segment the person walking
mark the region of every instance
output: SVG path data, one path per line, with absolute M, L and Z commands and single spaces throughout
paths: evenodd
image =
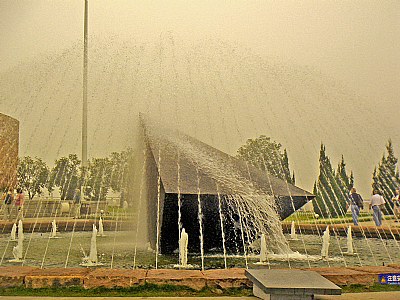
M 17 188 L 17 194 L 15 198 L 15 205 L 17 209 L 17 220 L 22 219 L 23 219 L 23 212 L 24 198 L 24 194 L 22 190 L 22 188 Z
M 4 202 L 4 218 L 5 220 L 9 220 L 11 216 L 12 206 L 13 197 L 13 193 L 12 188 L 9 188 L 3 195 L 2 199 Z
M 370 208 L 372 208 L 373 212 L 373 218 L 376 225 L 377 226 L 381 226 L 382 224 L 382 213 L 380 207 L 381 206 L 386 203 L 384 199 L 380 194 L 378 190 L 374 190 L 372 197 L 371 196 Z
M 358 219 L 360 214 L 360 210 L 363 209 L 363 200 L 361 196 L 361 195 L 356 192 L 356 188 L 353 187 L 349 196 L 349 205 L 352 213 L 352 217 L 354 225 L 357 226 L 358 226 Z

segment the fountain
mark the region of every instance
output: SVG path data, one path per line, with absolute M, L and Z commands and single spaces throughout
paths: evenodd
M 13 247 L 12 252 L 14 259 L 8 261 L 11 262 L 23 262 L 23 242 L 24 238 L 22 222 L 20 219 L 18 227 L 18 243 L 17 245 Z
M 347 251 L 344 253 L 347 255 L 355 255 L 353 247 L 353 241 L 351 225 L 348 227 L 347 238 Z
M 204 92 L 211 91 L 208 97 L 214 99 L 233 98 L 239 90 L 245 91 L 251 89 L 239 98 L 265 99 L 264 89 L 269 86 L 272 96 L 277 90 L 282 91 L 277 98 L 285 102 L 297 98 L 289 96 L 291 90 L 282 85 L 285 77 L 274 68 L 271 76 L 259 76 L 258 70 L 247 69 L 247 64 L 232 64 L 232 74 L 219 74 L 219 69 L 206 57 L 205 61 L 197 60 L 202 52 L 197 49 L 184 60 L 190 75 L 182 76 L 186 85 L 169 85 L 167 81 L 182 75 L 173 73 L 177 63 L 161 52 L 172 47 L 163 40 L 160 52 L 160 78 L 165 78 L 156 89 L 152 85 L 154 81 L 148 80 L 148 85 L 135 82 L 135 87 L 125 86 L 124 94 L 111 86 L 103 85 L 103 78 L 90 78 L 94 82 L 93 97 L 106 95 L 109 99 L 128 96 L 134 99 L 128 91 L 145 88 L 137 94 L 135 99 L 144 98 L 149 101 L 149 108 L 144 106 L 148 113 L 156 108 L 160 116 L 156 114 L 158 128 L 142 120 L 140 126 L 142 141 L 133 145 L 139 149 L 137 158 L 139 162 L 126 175 L 128 181 L 138 180 L 136 187 L 131 189 L 119 209 L 125 214 L 123 219 L 118 214 L 112 221 L 115 226 L 115 232 L 107 232 L 115 238 L 110 253 L 117 258 L 121 255 L 127 255 L 124 267 L 134 260 L 134 267 L 142 265 L 153 266 L 153 261 L 144 256 L 150 252 L 156 263 L 161 256 L 164 262 L 179 244 L 179 265 L 183 268 L 187 267 L 187 251 L 200 253 L 199 258 L 191 257 L 191 261 L 197 259 L 196 264 L 204 266 L 204 257 L 211 252 L 224 257 L 224 265 L 227 269 L 227 260 L 245 261 L 246 265 L 253 263 L 255 259 L 249 250 L 249 245 L 261 235 L 260 263 L 267 263 L 267 237 L 269 253 L 280 253 L 290 268 L 291 260 L 295 257 L 282 233 L 280 223 L 288 216 L 314 196 L 265 172 L 262 172 L 194 138 L 176 131 L 162 128 L 163 121 L 162 114 L 175 118 L 175 112 L 178 125 L 189 124 L 178 119 L 179 115 L 185 115 L 187 111 L 178 111 L 179 105 L 174 105 L 172 111 L 162 105 L 164 100 L 158 95 L 169 95 L 179 103 L 189 95 L 193 98 L 190 106 L 196 102 L 196 96 L 202 98 Z M 67 221 L 65 228 L 72 228 L 68 246 L 63 240 L 59 241 L 67 249 L 65 266 L 78 264 L 81 258 L 74 257 L 76 251 L 74 247 L 80 239 L 87 239 L 85 225 L 90 216 L 86 216 L 83 223 Z M 103 220 L 100 216 L 98 228 L 93 227 L 89 256 L 85 255 L 86 266 L 98 266 L 96 236 L 104 236 Z M 208 121 L 211 128 L 221 128 L 221 132 L 225 131 L 224 141 L 232 141 L 231 133 L 236 130 L 242 141 L 245 137 L 238 131 L 245 130 L 239 125 L 233 126 L 234 130 L 226 132 L 231 126 L 225 126 L 226 117 L 212 118 L 213 110 Z M 116 132 L 123 135 L 130 131 L 123 132 L 116 126 L 105 124 L 112 118 L 104 118 L 104 124 L 94 125 L 95 135 L 103 134 L 107 143 L 113 143 Z M 320 240 L 317 248 L 305 248 L 309 245 L 299 227 L 296 235 L 295 221 L 292 221 L 290 240 L 301 240 L 304 245 L 303 259 L 312 260 L 306 251 L 311 251 L 313 256 L 319 254 Z M 277 110 L 289 106 L 291 117 L 287 120 L 294 120 L 303 113 L 294 106 L 276 105 L 272 101 L 264 107 L 254 107 L 266 113 L 270 112 L 280 118 L 281 112 Z M 47 90 L 46 85 L 37 87 L 37 94 L 30 97 L 20 97 L 12 84 L 10 96 L 3 99 L 29 99 L 23 107 L 34 108 L 35 102 L 43 96 L 41 90 Z M 130 229 L 137 233 L 130 246 L 135 248 L 134 257 L 128 257 L 129 250 L 126 245 L 121 228 L 126 219 L 130 220 Z M 119 59 L 120 54 L 133 65 L 126 64 L 126 70 L 131 70 L 131 66 L 136 65 L 136 57 L 132 59 L 133 48 L 124 47 L 119 54 L 110 57 Z M 248 85 L 234 71 L 245 66 L 249 76 L 254 79 L 254 85 Z M 327 259 L 329 250 L 329 226 L 323 236 L 321 256 Z M 232 86 L 239 88 L 235 93 L 222 83 L 220 87 L 214 82 L 223 82 L 225 77 L 231 77 Z M 136 111 L 126 107 L 121 118 L 126 121 L 134 118 Z M 64 201 L 58 210 L 59 214 L 70 214 L 68 199 Z M 21 248 L 16 248 L 14 257 L 21 257 L 23 235 L 21 222 L 18 240 L 21 235 Z M 219 49 L 229 64 L 231 50 L 227 47 Z M 70 139 L 69 134 L 75 131 L 73 121 L 64 132 L 65 139 Z M 339 243 L 332 242 L 331 253 L 342 253 Z M 43 251 L 43 265 L 48 248 L 50 253 L 54 244 L 51 240 Z M 63 90 L 57 92 L 68 95 L 66 99 L 74 98 L 75 88 L 67 92 Z M 212 71 L 198 76 L 193 67 L 200 70 L 210 67 Z M 39 108 L 52 112 L 54 100 Z M 353 243 L 349 227 L 348 252 L 353 252 Z M 53 219 L 50 238 L 56 237 L 57 227 Z M 200 137 L 214 145 L 213 134 L 210 130 L 210 136 Z M 62 129 L 60 134 L 50 134 L 52 143 L 63 135 Z M 126 77 L 121 69 L 112 76 L 118 74 L 121 83 Z M 32 233 L 32 249 L 39 248 Z M 236 119 L 234 108 L 226 113 Z M 67 52 L 59 60 L 63 61 L 72 54 Z M 138 212 L 136 217 L 131 216 L 129 208 Z M 100 62 L 93 68 L 108 68 Z M 216 102 L 207 103 L 208 109 L 213 109 Z M 68 82 L 61 74 L 57 82 Z M 57 187 L 54 193 L 57 199 L 61 194 Z M 57 155 L 65 151 L 61 147 L 56 151 Z M 116 112 L 118 106 L 113 103 L 112 110 Z M 35 133 L 27 135 L 35 141 Z M 254 66 L 258 60 L 254 60 L 248 55 Z M 61 108 L 68 108 L 67 100 Z M 130 180 L 131 173 L 135 173 L 135 178 Z M 151 74 L 149 78 L 157 78 L 156 74 Z M 258 81 L 262 77 L 268 84 Z M 60 120 L 64 121 L 64 115 L 60 113 Z M 16 236 L 16 223 L 12 231 Z M 206 116 L 205 107 L 200 113 Z M 37 143 L 42 145 L 47 150 L 46 143 Z M 93 72 L 94 75 L 108 72 Z M 100 185 L 107 185 L 99 179 Z M 141 249 L 136 252 L 137 243 Z M 43 79 L 48 74 L 43 71 Z M 105 127 L 110 132 L 103 133 Z M 73 73 L 66 69 L 65 74 Z M 197 127 L 194 121 L 190 126 Z M 277 127 L 279 133 L 282 124 Z M 63 84 L 56 85 L 63 89 Z M 295 242 L 290 247 L 300 244 Z M 221 139 L 221 134 L 215 139 Z M 98 102 L 109 105 L 104 101 Z M 33 227 L 32 232 L 38 229 Z M 93 148 L 97 146 L 94 141 Z M 229 261 L 229 265 L 235 264 Z
M 15 222 L 12 227 L 11 232 L 10 241 L 16 241 L 16 238 L 17 226 Z
M 53 256 L 55 246 L 60 257 L 65 257 L 65 266 L 100 266 L 96 236 L 104 236 L 104 225 L 116 229 L 107 233 L 113 240 L 102 252 L 111 255 L 111 268 L 128 268 L 133 261 L 134 268 L 154 267 L 154 257 L 158 259 L 159 267 L 174 266 L 178 268 L 190 268 L 187 259 L 187 252 L 193 253 L 189 260 L 194 268 L 227 268 L 234 266 L 251 268 L 255 264 L 268 265 L 277 264 L 289 267 L 317 265 L 319 260 L 321 264 L 358 263 L 355 258 L 350 257 L 360 244 L 360 239 L 352 239 L 350 227 L 348 231 L 348 251 L 343 253 L 340 239 L 329 241 L 329 225 L 322 238 L 323 244 L 321 249 L 320 233 L 316 230 L 313 237 L 303 234 L 300 227 L 296 228 L 298 221 L 291 221 L 290 238 L 286 240 L 282 232 L 281 221 L 313 196 L 304 191 L 257 170 L 234 158 L 183 133 L 158 126 L 142 119 L 143 143 L 134 144 L 143 152 L 135 158 L 142 162 L 131 168 L 124 175 L 133 187 L 127 192 L 123 201 L 117 196 L 121 207 L 113 207 L 112 213 L 104 220 L 104 207 L 99 199 L 86 200 L 84 204 L 92 211 L 80 220 L 65 220 L 65 239 L 55 242 L 49 240 L 46 246 L 36 242 L 36 234 L 30 234 L 26 249 L 30 264 L 35 265 L 35 261 L 42 260 L 42 267 L 58 265 Z M 61 206 L 47 209 L 52 219 L 50 238 L 57 237 L 57 225 L 55 221 L 62 205 L 70 200 L 61 200 Z M 77 244 L 88 239 L 91 233 L 90 254 L 77 257 Z M 20 220 L 18 224 L 18 235 L 23 239 L 23 225 L 37 232 L 47 232 L 47 228 L 24 223 Z M 13 251 L 14 258 L 21 260 L 22 242 Z M 95 222 L 100 213 L 97 225 L 90 233 L 86 223 Z M 179 246 L 179 265 L 174 265 L 177 256 L 171 253 Z M 259 254 L 251 248 L 256 240 L 259 245 Z M 6 244 L 3 249 L 6 256 L 11 253 Z M 375 248 L 366 241 L 372 256 Z M 42 209 L 37 205 L 37 216 L 41 215 Z M 133 180 L 139 180 L 142 185 L 135 186 Z M 17 229 L 14 223 L 14 235 Z M 392 249 L 387 245 L 387 252 Z
M 93 223 L 93 227 L 91 239 L 89 256 L 85 256 L 82 260 L 81 266 L 91 267 L 93 266 L 97 266 L 104 265 L 100 262 L 98 262 L 97 243 L 97 241 L 96 240 L 98 231 L 95 225 Z
M 11 262 L 23 262 L 23 239 L 19 238 L 18 239 L 18 243 L 17 245 L 13 247 L 12 253 L 14 257 L 14 259 L 8 261 Z
M 18 242 L 21 238 L 21 240 L 25 240 L 24 239 L 23 224 L 21 219 L 20 221 L 19 219 L 18 224 Z
M 188 260 L 188 235 L 183 227 L 181 234 L 181 236 L 179 242 L 179 254 L 180 262 L 179 267 L 182 268 L 187 268 L 188 266 L 187 262 Z
M 263 234 L 261 235 L 260 252 L 260 263 L 262 264 L 266 264 L 267 262 L 267 255 L 268 257 L 267 248 L 266 238 L 265 234 Z
M 96 237 L 97 235 L 97 230 L 95 225 L 93 225 L 93 230 L 90 247 L 90 251 L 88 259 L 89 259 L 89 263 L 93 265 L 97 265 L 98 264 L 97 247 Z
M 54 218 L 53 221 L 51 223 L 51 227 L 50 238 L 58 238 L 57 233 L 57 226 L 56 221 Z
M 322 243 L 321 256 L 323 259 L 327 259 L 328 257 L 330 241 L 330 236 L 329 225 L 328 225 L 325 230 L 322 237 Z
M 141 174 L 132 177 L 139 179 L 133 186 L 133 193 L 143 193 L 143 197 L 149 201 L 147 213 L 141 214 L 138 224 L 147 224 L 147 236 L 153 248 L 157 249 L 157 245 L 161 245 L 160 253 L 172 253 L 178 243 L 178 234 L 172 234 L 179 231 L 180 222 L 190 236 L 199 236 L 188 244 L 189 250 L 195 252 L 199 251 L 202 257 L 213 248 L 220 248 L 230 252 L 236 252 L 239 244 L 240 250 L 246 257 L 247 247 L 262 233 L 273 237 L 269 246 L 278 253 L 286 253 L 291 252 L 282 233 L 280 220 L 285 218 L 315 196 L 305 191 L 261 171 L 212 147 L 176 130 L 160 127 L 142 115 L 141 120 L 141 140 L 136 143 L 140 146 L 135 155 L 136 164 L 140 166 L 146 160 L 146 178 Z M 237 239 L 223 237 L 236 235 Z M 140 191 L 143 179 L 146 183 Z M 139 203 L 133 203 L 133 207 L 139 207 Z M 178 208 L 178 194 L 181 203 Z M 222 235 L 221 228 L 227 230 Z M 198 215 L 197 220 L 192 214 Z M 147 153 L 146 159 L 142 154 Z M 169 217 L 162 217 L 165 213 Z M 179 164 L 176 163 L 179 155 Z
M 99 220 L 99 225 L 98 225 L 99 227 L 97 236 L 102 237 L 106 236 L 105 235 L 104 233 L 103 222 L 102 217 L 100 217 Z
M 290 236 L 291 240 L 298 240 L 295 227 L 295 223 L 296 222 L 292 221 L 291 226 L 291 231 Z

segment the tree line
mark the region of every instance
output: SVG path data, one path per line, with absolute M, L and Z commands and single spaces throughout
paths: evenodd
M 321 144 L 319 158 L 319 174 L 317 179 L 314 184 L 313 193 L 316 197 L 313 201 L 314 212 L 322 217 L 329 218 L 339 217 L 345 215 L 347 210 L 346 203 L 348 199 L 350 189 L 354 186 L 354 175 L 352 171 L 348 172 L 346 169 L 346 164 L 343 155 L 336 168 L 334 168 L 328 155 L 324 144 Z M 295 180 L 294 171 L 290 171 L 287 150 L 282 148 L 281 144 L 262 134 L 260 137 L 253 139 L 248 139 L 245 144 L 238 149 L 237 153 L 237 157 L 256 167 L 290 183 L 295 185 Z M 386 145 L 386 150 L 381 160 L 375 169 L 372 176 L 372 190 L 378 190 L 387 201 L 386 206 L 386 213 L 392 213 L 393 207 L 391 200 L 396 190 L 400 185 L 399 169 L 397 164 L 398 160 L 394 154 L 392 141 L 389 139 Z
M 72 199 L 75 189 L 85 186 L 85 197 L 94 200 L 104 200 L 109 190 L 120 192 L 127 183 L 129 162 L 134 156 L 131 148 L 123 151 L 111 153 L 107 158 L 92 158 L 89 162 L 87 169 L 81 168 L 81 162 L 76 154 L 71 154 L 56 160 L 53 168 L 50 169 L 42 159 L 27 156 L 20 159 L 18 169 L 18 180 L 20 187 L 27 191 L 30 200 L 36 195 L 42 193 L 45 187 L 50 193 L 56 187 L 60 188 L 61 199 Z M 313 188 L 313 193 L 316 197 L 313 201 L 314 212 L 323 217 L 336 217 L 343 216 L 346 212 L 346 203 L 350 189 L 354 184 L 354 176 L 352 171 L 347 171 L 343 155 L 336 168 L 334 168 L 327 153 L 325 144 L 321 144 L 319 158 L 319 174 Z M 291 184 L 295 184 L 295 172 L 290 170 L 288 152 L 281 144 L 262 134 L 257 138 L 248 140 L 237 151 L 237 157 L 264 171 Z M 398 160 L 395 156 L 392 142 L 390 139 L 386 145 L 386 150 L 378 164 L 375 168 L 372 177 L 372 189 L 378 189 L 387 201 L 386 206 L 386 212 L 391 213 L 394 204 L 390 201 L 396 188 L 400 187 Z
M 76 189 L 80 189 L 85 185 L 84 196 L 88 199 L 96 201 L 100 200 L 104 200 L 109 190 L 117 192 L 121 192 L 127 181 L 128 168 L 129 162 L 133 157 L 132 149 L 129 148 L 120 152 L 112 152 L 108 157 L 102 158 L 93 158 L 88 162 L 88 166 L 85 168 L 81 166 L 81 162 L 76 154 L 70 154 L 55 161 L 53 168 L 50 169 L 44 161 L 40 158 L 27 156 L 20 158 L 17 173 L 18 183 L 21 188 L 26 191 L 31 200 L 35 195 L 42 194 L 45 188 L 51 193 L 56 187 L 60 189 L 61 200 L 72 199 Z

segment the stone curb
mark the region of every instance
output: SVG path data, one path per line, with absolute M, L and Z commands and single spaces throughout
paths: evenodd
M 91 269 L 75 268 L 49 268 L 45 269 L 37 269 L 33 270 L 25 276 L 25 288 L 44 288 L 67 287 L 82 287 L 83 285 L 85 276 L 91 272 Z
M 80 288 L 91 289 L 102 287 L 107 288 L 127 288 L 140 285 L 147 283 L 161 285 L 165 284 L 183 286 L 187 286 L 196 290 L 200 290 L 205 287 L 216 289 L 239 288 L 251 288 L 252 284 L 250 280 L 245 277 L 245 269 L 234 268 L 230 269 L 222 269 L 199 271 L 201 270 L 178 270 L 172 269 L 144 270 L 140 269 L 132 270 L 96 268 L 98 269 L 84 268 L 54 268 L 42 269 L 31 267 L 17 267 L 0 267 L 0 288 L 22 287 L 31 288 L 82 287 Z M 371 285 L 378 282 L 378 274 L 396 273 L 400 273 L 400 265 L 390 265 L 379 267 L 370 266 L 362 267 L 352 267 L 344 268 L 337 267 L 325 268 L 301 269 L 315 271 L 334 283 L 338 285 L 348 285 L 352 284 Z
M 88 289 L 101 287 L 108 288 L 127 288 L 138 285 L 144 285 L 148 270 L 136 270 L 114 269 L 110 269 L 98 268 L 100 269 L 95 269 L 86 275 L 83 280 L 83 288 Z
M 366 225 L 361 223 L 361 226 L 354 226 L 351 224 L 352 228 L 352 232 L 353 236 L 358 237 L 379 238 L 383 235 L 388 239 L 396 239 L 396 240 L 400 238 L 400 229 L 396 227 L 392 227 L 384 225 L 381 227 L 377 227 L 373 225 Z M 347 236 L 347 231 L 349 224 L 308 224 L 302 223 L 296 225 L 296 228 L 301 230 L 302 234 L 314 234 L 318 231 L 321 235 L 326 228 L 327 225 L 329 225 L 331 230 L 331 234 L 342 236 Z M 291 233 L 291 224 L 286 222 L 282 224 L 282 228 L 284 233 Z

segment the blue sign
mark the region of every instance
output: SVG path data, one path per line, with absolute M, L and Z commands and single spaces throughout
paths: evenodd
M 382 284 L 399 285 L 400 285 L 400 273 L 394 273 L 392 274 L 379 274 L 379 283 Z

